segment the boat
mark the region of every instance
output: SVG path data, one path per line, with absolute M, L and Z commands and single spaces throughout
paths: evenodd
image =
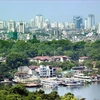
M 57 88 L 58 88 L 58 84 L 54 81 L 48 80 L 42 80 L 41 83 L 42 86 L 44 87 Z
M 23 85 L 26 87 L 41 87 L 41 85 L 39 84 L 32 83 L 28 83 Z
M 90 76 L 86 76 L 82 73 L 74 75 L 74 78 L 77 78 L 83 82 L 87 83 L 91 83 L 92 81 Z
M 68 86 L 82 86 L 84 84 L 80 81 L 68 81 L 68 83 L 67 81 L 65 85 Z

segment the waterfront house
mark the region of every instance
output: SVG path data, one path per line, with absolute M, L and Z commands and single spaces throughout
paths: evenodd
M 36 57 L 28 59 L 30 60 L 28 61 L 33 62 L 34 61 L 38 63 L 45 62 L 49 62 L 50 61 L 50 57 L 48 56 L 36 56 Z
M 52 61 L 60 61 L 61 62 L 70 61 L 70 57 L 66 56 L 55 56 L 51 57 Z
M 32 70 L 27 66 L 22 66 L 18 67 L 18 71 L 15 73 L 15 77 L 16 76 L 20 78 L 30 78 L 28 77 L 32 76 Z
M 27 83 L 36 81 L 36 83 L 39 79 L 39 78 L 35 72 L 35 68 L 32 68 L 32 66 L 28 67 L 29 66 L 21 66 L 17 68 L 19 69 L 18 70 L 14 75 L 14 81 L 13 79 L 14 82 Z
M 89 58 L 86 56 L 84 56 L 79 58 L 79 63 L 81 64 L 86 60 Z
M 54 66 L 48 66 L 40 65 L 40 67 L 35 70 L 39 73 L 40 77 L 52 77 L 56 76 L 56 69 L 52 67 Z

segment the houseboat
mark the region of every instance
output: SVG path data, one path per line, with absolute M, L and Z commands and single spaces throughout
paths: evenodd
M 84 82 L 86 82 L 91 83 L 92 81 L 90 76 L 86 76 L 82 73 L 74 75 L 74 78 L 76 78 Z

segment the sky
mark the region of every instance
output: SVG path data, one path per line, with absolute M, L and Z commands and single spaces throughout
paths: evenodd
M 44 18 L 49 18 L 51 22 L 73 22 L 73 17 L 74 15 L 84 17 L 82 18 L 86 18 L 89 14 L 94 14 L 95 16 L 96 22 L 100 22 L 100 1 L 98 0 L 0 0 L 0 20 L 13 20 L 18 21 L 22 20 L 27 22 L 31 20 L 29 19 L 35 18 L 35 16 L 39 14 L 43 15 Z

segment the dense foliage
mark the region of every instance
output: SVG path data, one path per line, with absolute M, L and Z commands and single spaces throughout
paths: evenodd
M 47 64 L 52 65 L 55 67 L 60 67 L 64 70 L 66 70 L 78 65 L 78 63 L 77 63 L 80 56 L 87 56 L 90 58 L 82 64 L 86 65 L 88 67 L 92 68 L 93 66 L 92 62 L 95 61 L 96 63 L 96 67 L 99 68 L 100 68 L 100 40 L 98 40 L 94 42 L 89 41 L 87 42 L 83 41 L 72 43 L 71 41 L 67 40 L 56 40 L 41 42 L 38 40 L 34 39 L 26 42 L 22 40 L 17 41 L 11 40 L 0 40 L 0 57 L 4 57 L 6 58 L 6 62 L 0 62 L 0 80 L 4 79 L 2 78 L 4 77 L 8 77 L 12 78 L 13 69 L 15 71 L 16 68 L 23 65 L 40 65 L 34 62 L 33 63 L 29 63 L 28 58 L 31 58 L 37 56 L 46 56 L 63 55 L 70 56 L 72 60 L 71 61 L 71 62 L 68 61 L 63 63 L 59 62 L 51 63 L 41 63 L 45 65 Z
M 0 100 L 76 100 L 75 96 L 71 93 L 67 93 L 63 96 L 59 96 L 57 92 L 56 91 L 52 91 L 52 92 L 48 94 L 44 94 L 46 93 L 42 90 L 37 91 L 33 92 L 29 92 L 23 85 L 17 84 L 19 85 L 15 85 L 9 88 L 4 88 L 4 86 L 1 90 L 0 88 Z

